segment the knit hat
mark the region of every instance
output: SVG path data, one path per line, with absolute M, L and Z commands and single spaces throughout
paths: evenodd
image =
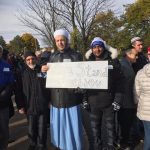
M 30 51 L 26 51 L 24 54 L 24 56 L 25 60 L 28 56 L 32 56 L 36 57 L 35 53 L 34 53 Z
M 143 40 L 139 37 L 133 37 L 131 40 L 131 44 L 135 42 L 136 41 L 138 41 Z
M 103 40 L 101 38 L 97 37 L 95 37 L 92 41 L 90 47 L 92 48 L 96 46 L 97 45 L 103 48 L 105 48 L 105 44 Z
M 58 29 L 60 30 L 56 30 L 54 33 L 54 38 L 59 35 L 61 35 L 65 37 L 69 40 L 70 40 L 70 35 L 68 31 L 64 29 Z

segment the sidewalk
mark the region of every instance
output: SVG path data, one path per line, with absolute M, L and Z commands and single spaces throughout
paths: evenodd
M 28 144 L 27 127 L 27 122 L 26 117 L 25 115 L 21 115 L 16 112 L 15 113 L 15 114 L 10 121 L 9 128 L 10 126 L 10 136 L 12 140 L 16 140 L 14 142 L 10 143 L 9 142 L 8 149 L 9 150 L 27 150 L 28 148 Z M 48 128 L 47 136 L 48 134 L 47 144 L 48 150 L 53 150 L 53 149 L 50 145 L 50 135 L 49 137 L 50 133 Z M 141 143 L 133 150 L 143 150 L 143 144 Z M 85 134 L 85 138 L 84 142 L 85 140 L 84 146 L 85 144 L 85 150 L 88 150 L 88 145 L 86 136 Z

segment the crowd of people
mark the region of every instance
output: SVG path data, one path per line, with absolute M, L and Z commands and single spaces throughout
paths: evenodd
M 38 51 L 34 52 L 26 50 L 22 56 L 16 57 L 0 46 L 0 150 L 6 150 L 8 145 L 9 135 L 9 118 L 13 116 L 13 106 L 11 98 L 15 94 L 15 99 L 19 113 L 27 115 L 28 127 L 29 146 L 28 150 L 47 150 L 47 124 L 50 123 L 50 139 L 51 144 L 55 149 L 66 150 L 84 150 L 84 132 L 86 133 L 88 141 L 88 150 L 113 150 L 120 149 L 133 150 L 138 143 L 144 140 L 144 150 L 150 150 L 150 146 L 149 142 L 150 136 L 150 87 L 149 83 L 150 79 L 150 47 L 147 48 L 147 56 L 143 52 L 143 40 L 139 37 L 133 37 L 129 48 L 123 50 L 121 59 L 118 58 L 118 50 L 108 45 L 104 40 L 99 37 L 96 37 L 91 41 L 90 48 L 85 54 L 85 61 L 108 61 L 108 89 L 83 89 L 79 88 L 75 89 L 65 88 L 46 88 L 46 83 L 47 71 L 52 68 L 46 64 L 49 62 L 53 63 L 74 62 L 83 61 L 84 58 L 80 52 L 71 48 L 70 45 L 70 36 L 68 31 L 64 29 L 59 29 L 54 32 L 54 37 L 57 49 L 51 52 L 45 51 L 44 52 Z

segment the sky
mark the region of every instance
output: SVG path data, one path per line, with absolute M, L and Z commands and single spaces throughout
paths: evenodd
M 19 8 L 23 7 L 23 0 L 0 0 L 0 36 L 3 36 L 4 40 L 8 43 L 11 40 L 17 35 L 19 35 L 21 36 L 22 34 L 27 32 L 32 34 L 33 36 L 37 38 L 41 47 L 42 47 L 46 46 L 42 43 L 41 37 L 37 35 L 34 31 L 24 26 L 23 25 L 18 19 L 16 16 L 16 15 L 18 12 Z M 120 14 L 124 12 L 123 5 L 134 3 L 137 0 L 114 0 L 114 4 L 115 8 L 114 10 L 118 13 L 120 13 Z

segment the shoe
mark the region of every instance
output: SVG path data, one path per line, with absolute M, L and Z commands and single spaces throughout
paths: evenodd
M 8 143 L 12 143 L 16 141 L 15 140 L 14 138 L 9 138 Z
M 107 145 L 107 146 L 102 148 L 102 150 L 116 150 L 116 148 L 112 145 Z
M 127 144 L 121 144 L 119 150 L 131 150 L 131 147 Z
M 45 147 L 37 147 L 37 149 L 35 150 L 47 150 L 47 148 Z
M 28 150 L 36 150 L 36 146 L 30 145 L 28 148 Z

